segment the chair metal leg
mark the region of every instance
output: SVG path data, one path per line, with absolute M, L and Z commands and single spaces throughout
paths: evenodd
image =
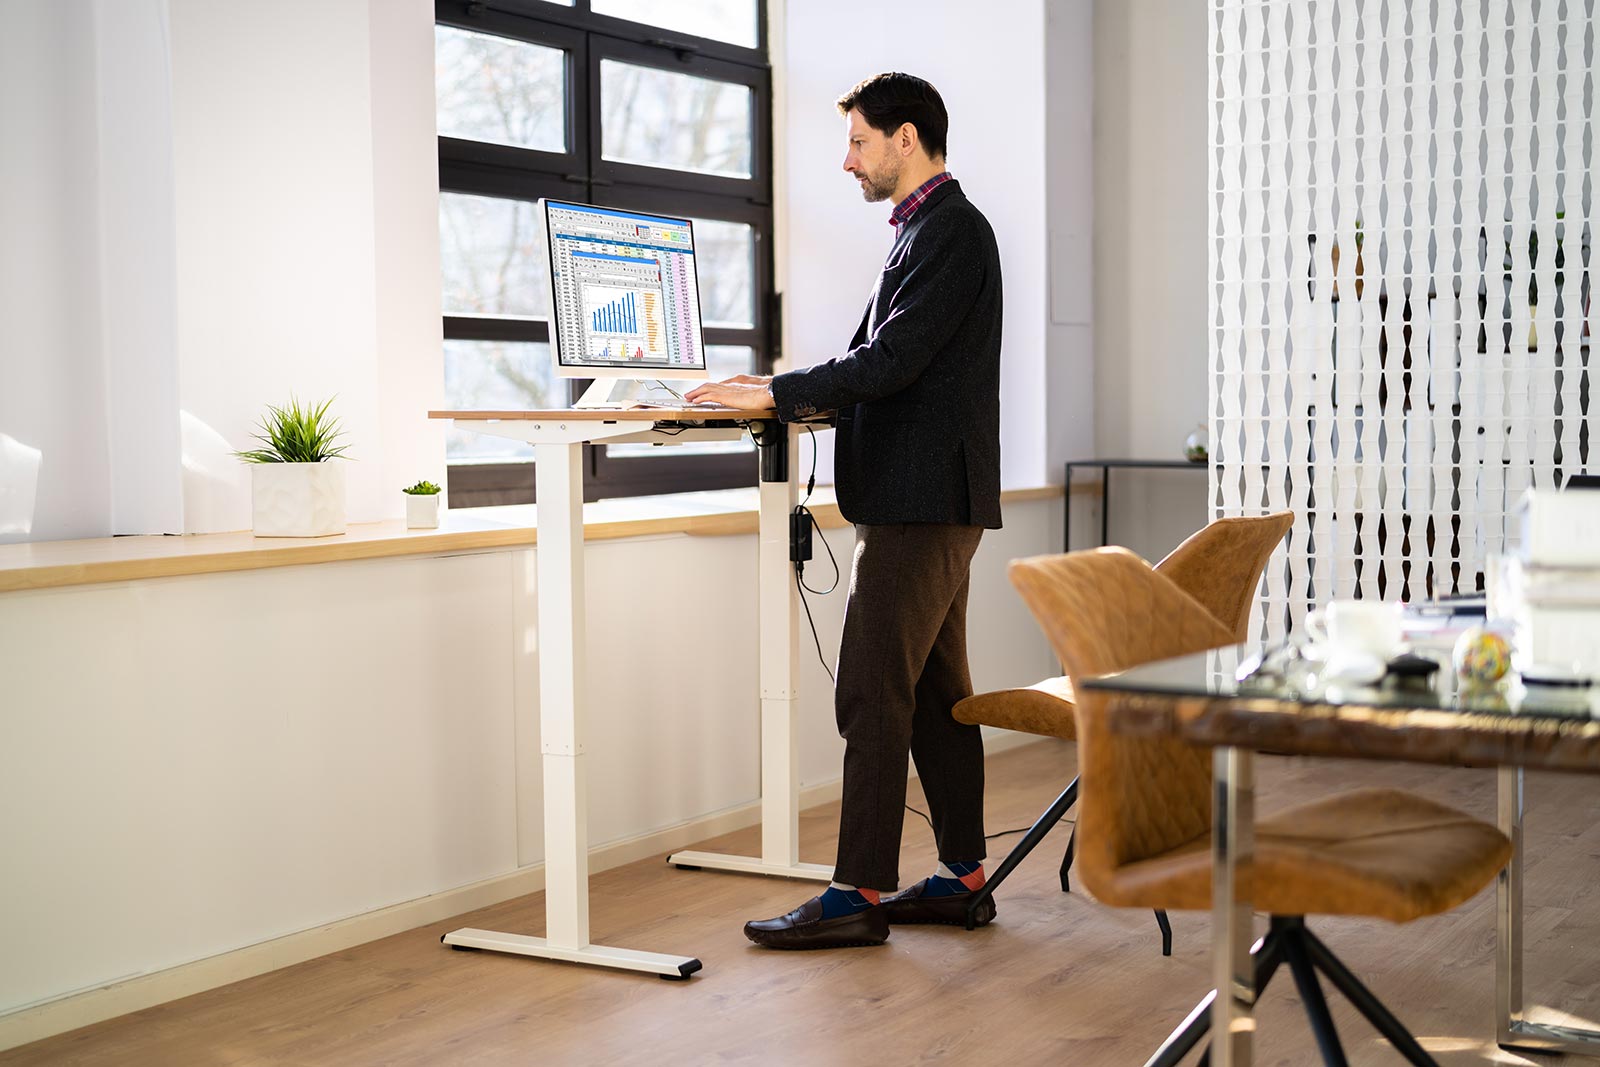
M 1167 914 L 1164 910 L 1156 910 L 1154 913 L 1161 933 L 1162 943 L 1162 955 L 1169 958 L 1172 954 L 1172 929 Z
M 1068 873 L 1073 861 L 1075 852 L 1075 826 L 1069 834 L 1069 838 L 1064 856 L 1059 872 L 1060 885 L 1063 892 L 1071 893 Z
M 992 896 L 998 886 L 1062 818 L 1070 807 L 1076 802 L 1078 791 L 1078 779 L 1075 777 L 1044 813 L 1035 822 L 1024 837 L 1009 853 L 992 876 L 987 878 L 985 885 L 975 892 L 967 904 L 966 917 L 966 929 L 975 929 L 975 917 L 980 906 Z
M 1144 1067 L 1176 1067 L 1183 1058 L 1208 1031 L 1211 1023 L 1211 1007 L 1216 995 L 1214 989 L 1203 998 L 1146 1063 Z
M 1147 1062 L 1145 1067 L 1175 1067 L 1190 1050 L 1208 1033 L 1211 1022 L 1211 1007 L 1216 995 L 1214 990 L 1209 992 Z M 1283 960 L 1283 939 L 1278 932 L 1268 932 L 1252 949 L 1254 964 L 1254 988 L 1258 998 Z M 1208 1061 L 1209 1047 L 1201 1060 L 1202 1065 Z
M 1339 990 L 1408 1061 L 1417 1067 L 1438 1067 L 1437 1063 L 1420 1045 L 1398 1020 L 1314 934 L 1307 930 L 1304 934 L 1304 946 L 1316 968 L 1322 971 Z
M 1304 943 L 1304 928 L 1284 938 L 1285 955 L 1303 1003 L 1309 1022 L 1325 1063 L 1329 1067 L 1348 1067 L 1333 1020 Z

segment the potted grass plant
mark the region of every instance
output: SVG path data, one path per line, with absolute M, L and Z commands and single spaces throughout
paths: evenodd
M 441 494 L 441 487 L 430 481 L 422 480 L 402 490 L 406 497 L 406 523 L 408 528 L 435 528 L 439 526 Z
M 316 405 L 305 406 L 292 396 L 288 406 L 269 406 L 259 426 L 263 432 L 252 436 L 262 446 L 235 454 L 252 465 L 253 533 L 263 537 L 320 537 L 346 532 L 344 466 L 333 461 L 342 458 L 347 446 L 335 443 L 343 435 L 338 419 L 327 414 L 333 398 Z

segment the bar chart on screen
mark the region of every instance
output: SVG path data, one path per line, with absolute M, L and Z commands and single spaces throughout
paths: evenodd
M 583 292 L 584 308 L 587 321 L 589 358 L 610 361 L 622 360 L 646 362 L 665 360 L 666 354 L 660 306 L 660 293 L 655 290 L 596 285 L 586 285 Z

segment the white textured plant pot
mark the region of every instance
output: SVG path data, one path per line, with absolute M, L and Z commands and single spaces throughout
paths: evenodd
M 406 524 L 408 528 L 437 528 L 439 524 L 441 494 L 404 494 L 406 498 Z
M 344 469 L 341 461 L 318 463 L 268 463 L 252 465 L 253 514 L 253 533 L 261 537 L 318 537 L 345 533 L 346 526 Z

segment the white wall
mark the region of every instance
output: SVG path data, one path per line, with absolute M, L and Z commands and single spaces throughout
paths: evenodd
M 381 453 L 364 461 L 378 466 L 379 514 L 396 514 L 401 507 L 397 490 L 423 478 L 445 485 L 444 427 L 426 418 L 426 411 L 444 408 L 441 272 L 439 246 L 436 109 L 433 81 L 434 47 L 433 6 L 425 0 L 384 0 L 370 4 L 373 217 L 375 246 L 376 378 Z
M 7 0 L 0 7 L 0 142 L 7 146 L 0 154 L 0 446 L 7 436 L 20 447 L 0 448 L 0 510 L 8 519 L 0 529 L 0 543 L 110 533 L 106 511 L 111 481 L 106 422 L 106 373 L 100 350 L 99 162 L 94 11 L 89 3 L 44 4 Z
M 860 79 L 880 71 L 901 70 L 926 78 L 938 88 L 950 114 L 949 169 L 994 227 L 1001 253 L 1005 300 L 1002 363 L 1002 482 L 1008 487 L 1046 483 L 1047 415 L 1089 418 L 1088 397 L 1057 396 L 1046 392 L 1047 259 L 1045 121 L 1044 3 L 1040 0 L 1004 0 L 987 6 L 981 19 L 964 0 L 938 0 L 919 6 L 914 19 L 894 5 L 867 5 L 851 0 L 790 0 L 785 5 L 780 64 L 784 103 L 775 118 L 783 148 L 788 245 L 784 263 L 786 356 L 789 366 L 806 366 L 844 353 L 892 239 L 887 204 L 865 204 L 857 187 L 842 171 L 846 129 L 832 102 Z M 1087 7 L 1074 2 L 1065 18 L 1080 10 L 1086 27 Z
M 1092 0 L 1054 0 L 1046 5 L 1044 35 L 1046 59 L 1045 118 L 1046 201 L 1048 272 L 1045 381 L 1038 393 L 1046 432 L 1043 481 L 1060 482 L 1065 461 L 1094 455 L 1096 422 L 1094 406 L 1095 361 L 1093 245 L 1096 225 L 1092 136 L 1096 97 Z
M 0 722 L 0 810 L 27 815 L 1 820 L 0 1016 L 34 1002 L 214 955 L 510 872 L 542 860 L 542 797 L 537 755 L 537 633 L 530 615 L 533 550 L 344 563 L 5 594 L 0 597 L 0 658 L 9 694 Z M 759 795 L 755 536 L 671 536 L 592 543 L 588 549 L 591 644 L 590 828 L 596 847 L 753 802 Z M 1006 530 L 987 534 L 973 568 L 971 652 L 975 684 L 983 688 L 1030 683 L 1052 667 L 1048 646 L 1003 577 L 1007 559 L 1047 549 L 1059 518 L 1058 502 L 1038 501 L 1009 507 Z M 804 633 L 801 675 L 801 777 L 808 786 L 838 778 L 841 758 L 827 679 Z M 714 569 L 731 581 L 716 599 L 730 610 L 678 616 L 628 593 L 647 580 L 658 604 L 695 603 L 696 576 Z M 812 605 L 830 661 L 837 647 L 845 585 Z M 719 673 L 709 682 L 681 652 L 685 633 Z M 851 531 L 826 535 L 843 562 L 849 558 Z
M 354 458 L 347 477 L 350 520 L 368 521 L 400 514 L 402 484 L 443 474 L 443 429 L 424 417 L 442 396 L 431 5 L 424 0 L 65 0 L 50 5 L 7 0 L 0 7 L 0 118 L 8 144 L 30 146 L 0 163 L 0 320 L 0 435 L 0 468 L 0 541 L 248 528 L 249 472 L 229 453 L 246 446 L 265 404 L 335 395 Z M 40 451 L 37 500 L 19 500 L 20 461 Z
M 442 392 L 431 5 L 422 0 L 291 0 L 265 5 L 241 0 L 172 0 L 174 126 L 178 214 L 178 348 L 184 430 L 186 531 L 201 532 L 249 527 L 248 482 L 220 445 L 242 446 L 267 403 L 337 397 L 334 407 L 349 435 L 348 505 L 351 522 L 399 515 L 402 484 L 443 473 L 443 430 L 424 417 Z
M 105 414 L 111 474 L 109 532 L 175 531 L 182 528 L 182 483 L 176 468 L 181 449 L 176 352 L 176 304 L 172 287 L 176 258 L 171 81 L 169 60 L 167 0 L 95 0 L 98 92 L 101 343 L 106 376 Z
M 1181 458 L 1185 436 L 1206 417 L 1207 305 L 1207 62 L 1206 5 L 1186 0 L 1096 0 L 1094 12 L 1094 184 L 1095 194 L 1094 287 L 1096 452 L 1105 457 Z M 1114 477 L 1110 540 L 1157 557 L 1208 520 L 1204 472 L 1178 472 L 1129 472 Z

